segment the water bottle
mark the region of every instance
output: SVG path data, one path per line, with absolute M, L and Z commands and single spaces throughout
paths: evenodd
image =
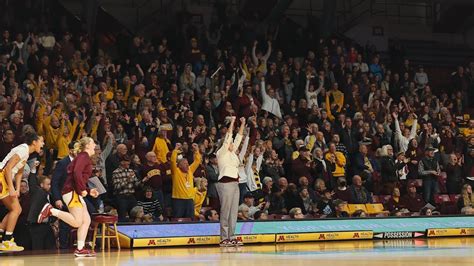
M 104 213 L 104 206 L 103 201 L 100 201 L 99 208 L 98 212 L 100 213 Z

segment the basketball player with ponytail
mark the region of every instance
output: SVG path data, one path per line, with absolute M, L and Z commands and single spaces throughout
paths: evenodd
M 91 137 L 85 137 L 75 143 L 74 147 L 75 159 L 69 165 L 67 170 L 68 176 L 65 182 L 62 192 L 62 197 L 68 208 L 69 212 L 65 212 L 54 208 L 51 204 L 46 204 L 42 210 L 38 217 L 38 223 L 42 222 L 50 216 L 54 216 L 73 227 L 78 228 L 77 233 L 77 248 L 73 254 L 77 257 L 91 257 L 95 256 L 95 252 L 85 248 L 85 242 L 91 221 L 86 205 L 83 198 L 90 194 L 94 198 L 99 196 L 97 189 L 88 189 L 87 186 L 88 179 L 92 176 L 92 162 L 90 157 L 94 155 L 96 145 Z
M 13 234 L 18 218 L 22 211 L 19 201 L 19 192 L 24 168 L 30 155 L 35 152 L 39 153 L 44 145 L 44 140 L 34 132 L 29 132 L 25 134 L 25 143 L 17 146 L 11 150 L 0 164 L 0 202 L 8 209 L 8 213 L 0 224 L 0 234 L 2 237 L 2 241 L 0 244 L 0 251 L 23 251 L 24 248 L 16 245 L 13 238 Z

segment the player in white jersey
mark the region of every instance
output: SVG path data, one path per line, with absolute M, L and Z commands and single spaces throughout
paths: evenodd
M 0 200 L 4 206 L 8 209 L 8 213 L 0 224 L 0 233 L 2 236 L 2 241 L 0 244 L 0 251 L 23 251 L 24 248 L 16 245 L 13 238 L 13 234 L 18 218 L 22 211 L 19 201 L 19 193 L 24 167 L 30 155 L 34 152 L 40 152 L 44 144 L 43 136 L 42 138 L 35 133 L 27 133 L 25 136 L 25 143 L 17 146 L 11 150 L 0 164 Z

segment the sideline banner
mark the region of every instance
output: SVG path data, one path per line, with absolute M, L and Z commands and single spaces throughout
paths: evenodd
M 348 219 L 325 219 L 305 220 L 257 221 L 237 222 L 236 235 L 289 234 L 323 232 L 371 231 L 375 233 L 400 232 L 424 232 L 428 229 L 467 228 L 474 228 L 474 216 L 442 217 L 412 217 Z M 168 223 L 146 224 L 128 224 L 118 225 L 119 232 L 133 239 L 144 238 L 159 238 L 209 236 L 219 236 L 220 232 L 219 223 L 199 222 L 201 223 Z
M 133 239 L 133 248 L 144 247 L 149 247 L 172 246 L 177 246 L 200 245 L 215 245 L 219 244 L 220 240 L 220 236 L 197 236 L 193 237 L 181 237 L 159 238 L 151 238 Z M 241 241 L 245 244 L 260 243 L 275 243 L 275 234 L 265 234 L 263 235 L 240 235 L 235 237 Z
M 153 238 L 133 239 L 133 248 L 144 247 L 154 247 L 173 246 L 177 246 L 200 245 L 206 245 L 219 244 L 221 238 L 217 236 L 202 236 L 198 237 L 182 237 L 160 238 Z
M 274 243 L 275 241 L 275 234 L 266 234 L 260 235 L 254 234 L 256 235 L 240 235 L 236 236 L 237 239 L 241 241 L 245 244 L 258 243 Z
M 374 234 L 374 239 L 400 239 L 413 238 L 417 238 L 425 236 L 425 233 L 419 232 L 385 232 L 381 233 L 378 233 Z
M 439 237 L 458 236 L 474 236 L 474 228 L 450 228 L 438 229 L 434 228 L 436 229 L 427 229 L 427 237 Z
M 431 216 L 429 217 L 397 217 L 353 219 L 325 219 L 303 220 L 248 221 L 237 223 L 236 234 L 243 243 L 262 243 L 308 241 L 339 240 L 357 239 L 357 235 L 348 235 L 347 232 L 359 232 L 359 239 L 375 238 L 380 239 L 455 236 L 474 236 L 474 216 L 437 217 Z M 119 224 L 118 228 L 122 247 L 145 247 L 218 244 L 219 240 L 219 223 L 209 222 L 197 222 L 195 223 L 167 223 L 145 224 Z M 372 234 L 371 238 L 366 234 Z
M 289 242 L 294 242 L 317 241 L 322 241 L 345 240 L 352 240 L 373 239 L 373 231 L 352 231 L 348 232 L 328 232 L 314 233 L 292 234 L 276 234 L 276 243 Z

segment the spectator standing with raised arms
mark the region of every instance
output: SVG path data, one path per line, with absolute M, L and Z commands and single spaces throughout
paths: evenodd
M 241 126 L 234 140 L 232 136 L 236 117 L 231 117 L 230 124 L 226 134 L 225 138 L 221 147 L 216 154 L 218 161 L 219 174 L 217 186 L 217 190 L 219 197 L 221 206 L 220 215 L 220 227 L 221 239 L 220 246 L 224 247 L 231 246 L 239 246 L 243 243 L 236 239 L 234 235 L 236 226 L 239 200 L 238 169 L 240 164 L 240 160 L 237 154 L 237 151 L 241 143 L 245 126 L 245 118 L 240 118 Z
M 195 193 L 194 188 L 194 173 L 200 164 L 202 159 L 199 149 L 197 144 L 193 143 L 192 145 L 194 154 L 194 161 L 190 166 L 187 159 L 183 155 L 182 143 L 177 143 L 176 146 L 171 155 L 172 188 L 172 205 L 174 213 L 174 217 L 179 218 L 194 218 L 194 197 Z M 180 157 L 177 153 L 181 153 Z

